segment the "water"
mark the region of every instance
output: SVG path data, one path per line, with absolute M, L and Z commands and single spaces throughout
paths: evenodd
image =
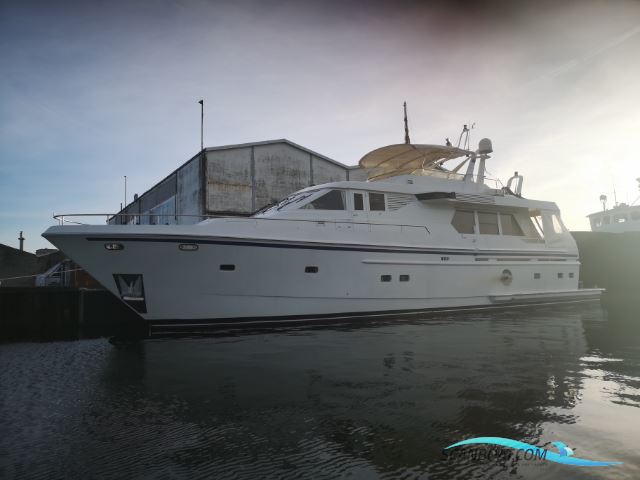
M 439 316 L 332 326 L 223 334 L 204 338 L 163 339 L 117 348 L 102 339 L 73 342 L 0 344 L 0 478 L 342 478 L 549 478 L 553 479 L 640 478 L 640 330 L 633 307 L 612 312 L 593 305 Z M 502 462 L 446 458 L 442 448 L 463 439 L 478 436 L 508 437 L 552 449 L 550 441 L 561 440 L 575 450 L 575 456 L 592 460 L 621 461 L 624 465 L 596 468 L 574 467 L 539 461 Z

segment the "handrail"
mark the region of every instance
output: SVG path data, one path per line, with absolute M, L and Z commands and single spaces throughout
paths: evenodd
M 209 215 L 205 214 L 201 215 L 187 214 L 168 214 L 164 215 L 156 214 L 117 214 L 97 213 L 91 214 L 86 213 L 82 214 L 54 214 L 53 218 L 58 220 L 60 226 L 66 223 L 72 223 L 78 225 L 89 225 L 64 219 L 67 217 L 98 217 L 107 216 L 107 221 L 113 217 L 147 217 L 151 216 L 170 217 L 180 217 L 226 219 L 243 219 L 257 221 L 281 221 L 300 222 L 340 224 L 347 223 L 353 225 L 370 225 L 423 228 L 430 235 L 430 230 L 424 225 L 388 223 L 360 222 L 343 219 L 312 219 L 290 218 L 254 217 L 250 217 L 238 215 Z

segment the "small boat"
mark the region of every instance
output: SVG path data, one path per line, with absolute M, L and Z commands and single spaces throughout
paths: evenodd
M 630 232 L 640 232 L 640 205 L 628 205 L 624 203 L 615 203 L 614 207 L 610 209 L 606 209 L 607 195 L 601 195 L 600 197 L 603 207 L 602 211 L 593 213 L 588 216 L 590 222 L 591 230 L 595 232 L 621 233 Z M 640 188 L 640 177 L 637 179 Z
M 457 147 L 406 143 L 382 147 L 363 156 L 359 166 L 367 172 L 368 181 L 343 181 L 308 187 L 249 217 L 213 217 L 192 225 L 93 225 L 63 224 L 50 227 L 43 235 L 141 316 L 154 324 L 191 326 L 382 315 L 452 309 L 489 308 L 532 304 L 598 300 L 602 289 L 579 289 L 579 261 L 576 243 L 564 225 L 557 204 L 522 197 L 523 177 L 516 173 L 504 187 L 486 177 L 485 164 L 493 150 L 490 139 L 482 139 L 476 151 Z M 444 167 L 456 160 L 460 162 L 453 168 Z

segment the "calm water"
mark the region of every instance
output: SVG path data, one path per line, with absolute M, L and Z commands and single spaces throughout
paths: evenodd
M 117 349 L 104 340 L 0 345 L 0 477 L 5 478 L 351 478 L 551 478 L 555 479 L 640 478 L 640 334 L 635 307 L 608 312 L 599 306 L 569 307 L 436 316 L 381 322 L 220 335 L 203 338 L 151 340 Z M 550 448 L 550 441 L 561 440 L 575 450 L 575 456 L 594 460 L 623 461 L 624 465 L 600 468 L 569 467 L 544 461 L 495 462 L 445 459 L 442 447 L 472 436 L 503 436 Z

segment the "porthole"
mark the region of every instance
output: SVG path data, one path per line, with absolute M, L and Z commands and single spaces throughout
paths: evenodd
M 235 265 L 231 264 L 221 264 L 220 266 L 220 270 L 225 271 L 234 271 L 235 269 Z
M 198 250 L 199 246 L 196 244 L 179 244 L 179 249 L 183 251 L 194 251 Z
M 507 269 L 506 269 L 504 270 L 503 270 L 500 277 L 500 281 L 505 285 L 509 285 L 511 284 L 513 279 L 513 275 L 511 271 Z
M 104 246 L 104 248 L 110 251 L 121 250 L 125 249 L 124 248 L 124 246 L 122 244 L 118 243 L 105 243 Z
M 381 282 L 391 282 L 391 275 L 381 275 Z
M 305 273 L 317 273 L 319 269 L 318 268 L 317 266 L 306 266 L 305 269 Z

